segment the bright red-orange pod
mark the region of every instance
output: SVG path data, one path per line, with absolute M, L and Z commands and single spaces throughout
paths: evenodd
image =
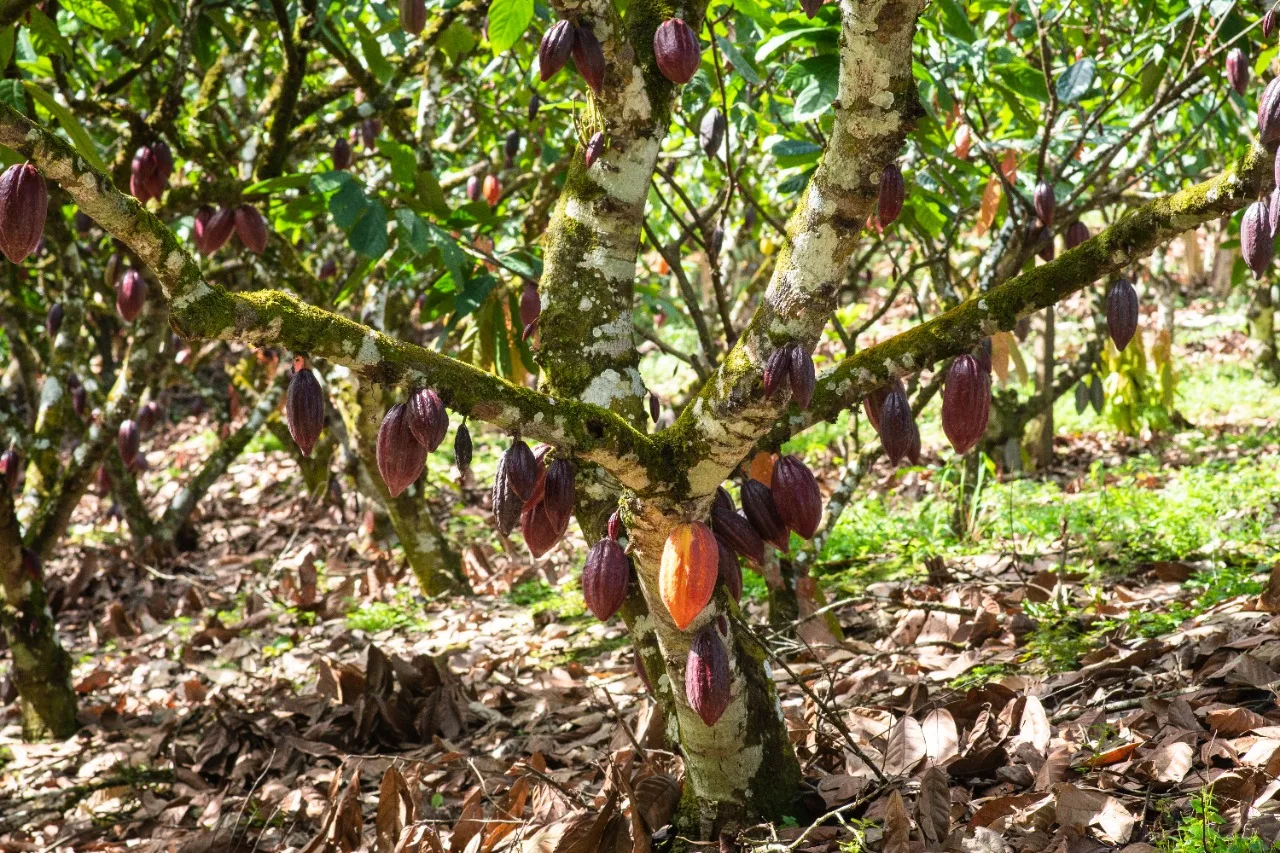
M 659 587 L 660 595 L 677 627 L 683 630 L 700 614 L 712 597 L 718 575 L 719 547 L 713 533 L 705 524 L 696 521 L 677 525 L 667 538 L 660 564 Z

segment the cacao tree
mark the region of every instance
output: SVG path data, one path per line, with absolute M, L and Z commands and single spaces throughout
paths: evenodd
M 1148 254 L 1191 229 L 1246 208 L 1241 248 L 1253 272 L 1265 274 L 1274 240 L 1273 153 L 1280 136 L 1280 84 L 1249 80 L 1241 48 L 1260 39 L 1255 15 L 1158 0 L 1135 4 L 1111 26 L 1094 19 L 1102 5 L 862 0 L 770 10 L 752 4 L 563 2 L 388 6 L 275 1 L 242 9 L 133 6 L 137 19 L 103 25 L 79 10 L 26 7 L 25 46 L 0 104 L 0 141 L 13 165 L 0 182 L 0 249 L 18 271 L 42 233 L 78 258 L 68 224 L 81 215 L 136 257 L 114 298 L 126 323 L 162 316 L 181 339 L 287 350 L 277 377 L 261 381 L 250 422 L 262 427 L 285 396 L 285 428 L 304 460 L 320 449 L 337 408 L 362 489 L 379 494 L 405 547 L 434 523 L 419 516 L 422 471 L 456 416 L 489 425 L 503 449 L 489 507 L 503 536 L 518 528 L 535 558 L 564 537 L 572 513 L 590 546 L 582 581 L 589 608 L 601 619 L 621 615 L 688 773 L 683 825 L 693 835 L 786 812 L 801 780 L 763 643 L 742 617 L 740 557 L 763 569 L 788 551 L 806 572 L 852 485 L 827 502 L 812 470 L 783 445 L 814 425 L 866 414 L 890 463 L 922 460 L 918 414 L 937 395 L 949 451 L 972 460 L 991 423 L 994 338 L 1082 291 L 1098 297 L 1098 325 L 1121 350 L 1140 330 L 1140 303 L 1129 278 Z M 20 521 L 7 484 L 0 503 L 0 566 L 7 634 L 50 663 L 17 667 L 23 700 L 39 707 L 41 690 L 70 696 L 39 582 L 21 557 L 40 524 Z M 1190 117 L 1215 133 L 1227 86 L 1258 132 L 1162 171 L 1150 159 L 1185 150 L 1162 139 L 1166 117 Z M 141 435 L 121 391 L 82 444 L 130 461 Z M 848 297 L 882 290 L 883 314 L 903 295 L 918 323 L 863 346 L 879 316 L 849 330 Z M 107 80 L 75 48 L 127 35 L 135 50 Z M 658 354 L 675 363 L 685 379 L 665 401 L 646 388 L 645 359 Z M 1041 399 L 1048 404 L 1096 366 L 1097 349 L 1062 376 L 1044 372 Z M 460 586 L 457 565 L 433 569 L 422 547 L 423 585 Z M 68 297 L 42 321 L 66 335 L 80 308 Z M 1130 28 L 1161 15 L 1173 22 L 1150 38 L 1125 41 Z M 983 60 L 982 29 L 1005 41 L 990 63 Z M 134 352 L 164 338 L 159 328 L 133 338 Z M 470 458 L 470 433 L 457 429 L 456 459 Z M 1103 68 L 1089 56 L 1105 48 L 1119 53 Z M 768 68 L 782 58 L 793 62 L 779 81 Z M 847 467 L 853 482 L 867 467 L 860 456 Z M 77 483 L 97 468 L 76 463 Z

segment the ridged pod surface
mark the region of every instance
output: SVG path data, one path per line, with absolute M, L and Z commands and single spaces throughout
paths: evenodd
M 663 22 L 654 33 L 653 42 L 654 57 L 659 70 L 667 79 L 676 84 L 681 85 L 689 82 L 696 73 L 700 64 L 701 50 L 696 33 L 685 21 L 679 18 L 670 18 Z
M 896 388 L 902 390 L 905 397 L 905 391 L 900 380 L 894 379 L 890 383 L 879 386 L 871 391 L 863 400 L 863 410 L 873 428 L 879 433 L 881 412 L 885 399 Z
M 47 216 L 48 194 L 43 178 L 31 163 L 22 163 L 9 166 L 0 176 L 0 250 L 9 261 L 16 264 L 22 263 L 36 248 L 40 241 Z
M 631 575 L 631 562 L 620 545 L 615 539 L 607 537 L 601 539 L 590 549 L 583 569 L 581 582 L 584 601 L 599 621 L 607 621 L 616 613 L 626 599 Z
M 714 156 L 721 146 L 727 127 L 727 123 L 722 111 L 712 106 L 704 114 L 699 127 L 699 145 L 707 156 Z
M 506 487 L 523 501 L 530 498 L 537 483 L 539 464 L 532 451 L 523 440 L 517 439 L 503 454 L 499 461 L 497 471 L 498 477 L 502 479 Z
M 125 322 L 131 323 L 139 316 L 145 303 L 147 287 L 144 279 L 136 269 L 131 268 L 122 275 L 117 287 L 116 305 L 118 313 Z
M 603 87 L 606 67 L 602 45 L 589 26 L 580 26 L 576 30 L 572 51 L 574 62 L 579 74 L 593 91 L 598 95 Z
M 719 550 L 714 534 L 705 524 L 695 521 L 677 525 L 667 538 L 660 563 L 659 584 L 660 596 L 677 627 L 683 631 L 700 614 L 711 598 L 718 575 Z
M 914 420 L 909 403 L 902 388 L 894 388 L 886 397 L 880 413 L 880 434 L 883 448 L 886 456 L 892 464 L 899 464 L 907 455 L 910 448 L 913 432 Z
M 380 474 L 392 497 L 397 497 L 416 481 L 423 471 L 427 454 L 426 448 L 417 441 L 409 427 L 407 406 L 398 402 L 387 411 L 380 427 L 376 444 L 376 459 Z
M 1066 249 L 1070 250 L 1075 248 L 1090 239 L 1090 232 L 1088 226 L 1077 220 L 1068 226 L 1064 235 L 1064 242 Z
M 1280 77 L 1272 79 L 1267 85 L 1259 101 L 1257 115 L 1260 141 L 1264 144 L 1270 145 L 1280 141 Z
M 454 448 L 455 462 L 459 472 L 466 472 L 470 467 L 473 456 L 473 443 L 469 429 L 464 421 L 459 426 L 455 434 Z
M 438 394 L 431 388 L 418 388 L 411 392 L 406 404 L 408 409 L 408 426 L 415 438 L 429 452 L 436 450 L 442 442 L 448 430 L 448 413 Z
M 816 383 L 816 372 L 814 363 L 809 352 L 797 344 L 793 344 L 790 349 L 788 366 L 789 380 L 794 401 L 799 408 L 803 410 L 808 408 L 811 402 Z
M 324 397 L 322 389 L 312 370 L 305 366 L 293 373 L 286 394 L 286 420 L 290 433 L 303 455 L 309 457 L 318 440 L 324 425 Z
M 790 354 L 791 344 L 785 344 L 772 352 L 767 359 L 762 375 L 763 389 L 766 399 L 772 399 L 790 386 Z
M 1277 12 L 1274 6 L 1263 16 L 1261 28 L 1264 39 L 1270 39 L 1275 33 L 1277 29 Z
M 540 558 L 558 542 L 567 529 L 568 517 L 561 519 L 551 515 L 544 500 L 540 498 L 534 501 L 527 502 L 522 509 L 520 519 L 522 534 L 531 553 L 536 558 Z
M 402 30 L 408 34 L 415 35 L 420 34 L 426 24 L 427 12 L 425 0 L 399 0 L 399 17 Z
M 794 455 L 781 456 L 774 468 L 773 479 L 770 489 L 780 517 L 789 529 L 805 539 L 812 539 L 820 523 L 822 507 L 821 493 L 815 478 L 804 462 Z
M 881 176 L 877 209 L 877 216 L 880 227 L 884 228 L 896 220 L 902 211 L 905 200 L 905 182 L 901 171 L 895 162 L 885 166 Z
M 200 208 L 195 217 L 194 240 L 198 251 L 205 256 L 213 255 L 226 244 L 235 228 L 234 211 L 225 208 L 219 209 L 206 205 Z
M 718 575 L 720 582 L 724 584 L 730 595 L 736 601 L 740 601 L 743 590 L 743 577 L 740 563 L 734 549 L 717 533 L 718 555 Z
M 570 21 L 563 20 L 555 23 L 544 34 L 539 47 L 539 70 L 541 82 L 545 82 L 563 68 L 572 52 L 576 42 L 576 33 L 574 25 Z
M 990 374 L 983 369 L 976 358 L 966 354 L 956 358 L 948 370 L 943 390 L 942 421 L 944 432 L 958 454 L 964 454 L 974 446 L 985 432 L 989 416 L 990 404 Z
M 234 226 L 237 235 L 246 248 L 256 254 L 261 254 L 266 248 L 268 237 L 268 233 L 266 220 L 258 210 L 249 204 L 242 204 L 234 209 Z
M 1118 350 L 1124 350 L 1136 332 L 1139 315 L 1139 300 L 1133 284 L 1126 278 L 1121 277 L 1114 281 L 1108 291 L 1106 312 L 1108 332 Z
M 785 552 L 789 550 L 789 531 L 779 512 L 769 487 L 757 480 L 751 478 L 743 485 L 741 493 L 743 510 L 751 525 L 761 538 L 780 550 Z
M 48 310 L 46 316 L 45 325 L 46 333 L 50 339 L 56 338 L 57 334 L 61 327 L 65 314 L 65 309 L 61 303 L 54 303 Z
M 1274 251 L 1274 240 L 1271 232 L 1268 205 L 1264 199 L 1252 203 L 1247 207 L 1242 218 L 1240 228 L 1240 239 L 1242 255 L 1257 279 L 1261 277 L 1271 263 Z
M 741 555 L 757 566 L 762 564 L 764 559 L 764 541 L 749 520 L 732 508 L 728 509 L 721 506 L 713 506 L 711 512 L 711 526 L 715 534 L 736 553 Z
M 127 419 L 119 425 L 117 437 L 117 445 L 120 456 L 126 468 L 132 467 L 139 455 L 140 441 L 140 433 L 137 423 L 131 419 Z
M 685 692 L 689 705 L 707 726 L 713 726 L 728 707 L 731 697 L 731 678 L 727 653 L 718 634 L 713 626 L 707 625 L 695 634 L 686 662 Z
M 1246 58 L 1242 50 L 1237 47 L 1230 50 L 1227 55 L 1226 62 L 1227 77 L 1230 85 L 1238 94 L 1243 95 L 1247 92 L 1249 80 L 1249 70 Z
M 352 159 L 352 149 L 348 140 L 343 137 L 339 137 L 334 143 L 331 150 L 331 157 L 335 170 L 345 170 L 351 165 Z
M 1040 182 L 1035 189 L 1033 197 L 1033 204 L 1037 217 L 1045 228 L 1051 228 L 1054 223 L 1056 208 L 1056 197 L 1052 186 L 1046 182 Z
M 620 511 L 615 509 L 609 517 L 607 524 L 607 536 L 616 542 L 624 531 Z
M 547 466 L 545 478 L 543 501 L 546 510 L 552 521 L 562 528 L 566 526 L 573 512 L 576 494 L 574 465 L 568 459 L 555 459 Z

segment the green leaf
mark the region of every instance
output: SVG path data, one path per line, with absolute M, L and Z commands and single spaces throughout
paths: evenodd
M 1064 104 L 1070 104 L 1075 103 L 1084 97 L 1093 84 L 1096 74 L 1096 61 L 1090 57 L 1086 57 L 1070 65 L 1057 79 L 1055 87 L 1059 101 Z
M 415 178 L 417 171 L 417 158 L 413 149 L 408 146 L 382 136 L 377 142 L 377 147 L 390 160 L 392 177 L 401 187 L 412 188 L 415 184 Z
M 971 43 L 978 37 L 968 19 L 966 11 L 957 0 L 936 0 L 936 6 L 941 10 L 944 32 L 956 37 L 967 43 Z
M 3 29 L 0 33 L 0 67 L 7 67 L 13 56 L 16 36 L 16 28 L 12 26 Z
M 108 171 L 108 167 L 101 157 L 92 139 L 76 117 L 68 110 L 56 101 L 52 95 L 31 81 L 24 81 L 24 86 L 33 99 L 54 116 L 63 130 L 67 133 L 78 152 L 91 166 L 102 172 Z
M 520 39 L 533 19 L 534 9 L 533 0 L 494 0 L 489 7 L 488 20 L 488 37 L 491 49 L 496 54 L 502 53 L 508 50 Z
M 460 315 L 464 316 L 475 312 L 487 300 L 489 295 L 498 282 L 496 278 L 485 273 L 476 276 L 457 289 L 454 301 L 454 310 Z
M 825 54 L 801 60 L 788 70 L 785 81 L 795 94 L 791 120 L 795 122 L 803 122 L 817 118 L 827 111 L 836 97 L 839 84 L 839 59 L 836 55 Z
M 420 170 L 415 174 L 415 189 L 417 200 L 427 212 L 438 218 L 449 216 L 450 209 L 444 196 L 443 191 L 435 175 L 428 171 Z
M 0 79 L 0 100 L 25 115 L 27 106 L 24 87 L 21 81 L 16 79 Z
M 542 266 L 540 260 L 524 251 L 518 251 L 503 255 L 497 255 L 503 266 L 508 269 L 514 271 L 528 279 L 536 282 L 541 278 Z
M 1009 88 L 1021 95 L 1042 102 L 1048 102 L 1048 92 L 1042 72 L 1023 62 L 996 68 L 997 74 Z
M 108 4 L 99 0 L 63 0 L 61 6 L 89 26 L 106 31 L 112 31 L 120 27 L 123 21 L 120 15 Z
M 351 229 L 349 236 L 349 243 L 356 252 L 370 258 L 377 258 L 385 254 L 388 245 L 387 230 L 387 211 L 381 201 L 373 200 L 365 206 L 358 219 Z
M 384 58 L 381 47 L 376 38 L 367 28 L 358 17 L 353 24 L 360 42 L 365 61 L 370 71 L 382 83 L 386 83 L 393 73 L 393 69 L 389 62 Z
M 756 64 L 765 62 L 778 52 L 790 42 L 803 36 L 826 32 L 826 27 L 804 27 L 784 32 L 771 38 L 758 48 L 754 57 Z
M 335 225 L 345 231 L 353 227 L 369 203 L 359 185 L 352 181 L 342 185 L 340 189 L 330 197 L 328 205 L 330 213 L 333 218 Z
M 72 49 L 70 43 L 62 36 L 54 22 L 37 7 L 29 9 L 29 33 L 33 48 L 39 53 L 47 55 L 55 53 L 69 60 L 72 56 Z
M 314 184 L 311 176 L 303 174 L 291 174 L 268 179 L 251 184 L 242 191 L 246 194 L 254 194 L 259 193 L 274 194 L 287 189 L 301 189 Z
M 732 64 L 734 70 L 746 80 L 750 85 L 758 85 L 763 82 L 758 72 L 732 42 L 724 37 L 717 37 L 717 42 L 723 52 L 728 62 Z

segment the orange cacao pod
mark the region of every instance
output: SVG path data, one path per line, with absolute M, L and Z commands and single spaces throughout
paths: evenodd
M 678 524 L 667 538 L 661 560 L 659 583 L 661 597 L 678 628 L 685 629 L 705 607 L 711 598 L 718 575 L 719 549 L 713 533 L 704 523 L 696 522 Z

